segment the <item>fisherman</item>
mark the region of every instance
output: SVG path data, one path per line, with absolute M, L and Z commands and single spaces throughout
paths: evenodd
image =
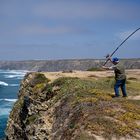
M 115 56 L 112 60 L 109 56 L 108 60 L 109 58 L 109 61 L 114 65 L 110 67 L 102 66 L 103 69 L 110 70 L 114 70 L 115 76 L 115 81 L 116 81 L 114 86 L 115 96 L 113 97 L 117 97 L 121 96 L 119 94 L 119 88 L 120 86 L 123 96 L 123 97 L 127 97 L 126 88 L 126 80 L 125 69 L 123 65 L 121 64 L 120 63 L 118 58 L 116 57 Z

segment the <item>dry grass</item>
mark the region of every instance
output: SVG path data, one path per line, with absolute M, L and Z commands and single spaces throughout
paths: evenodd
M 46 77 L 52 81 L 61 77 L 72 77 L 85 78 L 94 79 L 106 77 L 113 77 L 114 75 L 113 71 L 79 71 L 65 72 L 65 73 L 62 71 L 58 72 L 43 72 L 43 73 Z M 129 80 L 130 77 L 130 80 L 140 80 L 140 69 L 135 69 L 131 70 L 126 70 L 126 73 Z
M 108 89 L 108 86 L 110 86 L 113 88 L 109 88 L 109 90 L 112 94 L 114 91 L 113 92 L 114 79 L 114 75 L 113 71 L 80 71 L 64 72 L 66 73 L 59 71 L 61 72 L 46 72 L 42 73 L 49 79 L 50 79 L 50 83 L 51 83 L 55 80 L 61 77 L 78 77 L 76 78 L 91 80 L 91 81 L 95 80 L 98 84 L 96 84 L 97 87 L 101 89 L 105 89 L 104 88 Z M 130 95 L 129 99 L 135 99 L 137 98 L 139 101 L 140 97 L 140 69 L 135 69 L 131 70 L 126 70 L 127 80 L 127 90 L 129 97 Z M 100 82 L 98 82 L 99 80 L 100 78 Z M 134 98 L 134 96 L 138 96 L 136 97 Z M 104 84 L 105 83 L 107 84 Z

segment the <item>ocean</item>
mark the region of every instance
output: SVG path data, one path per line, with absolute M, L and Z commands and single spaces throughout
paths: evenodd
M 17 99 L 19 87 L 20 85 L 20 83 L 24 76 L 27 72 L 28 71 L 18 70 L 0 70 L 0 139 L 5 137 L 5 133 L 4 133 L 6 126 L 8 118 L 9 115 L 13 105 Z

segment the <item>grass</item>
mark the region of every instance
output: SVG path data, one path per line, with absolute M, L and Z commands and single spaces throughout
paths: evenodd
M 140 95 L 140 81 L 133 81 L 135 80 L 131 81 L 133 80 L 128 80 L 128 82 L 126 86 L 127 86 L 127 88 L 129 95 Z
M 39 114 L 35 114 L 30 116 L 26 119 L 26 125 L 30 125 L 34 123 L 35 123 L 35 121 L 39 118 Z
M 90 68 L 86 71 L 104 71 L 104 69 L 103 69 L 99 67 L 100 68 L 94 67 Z
M 137 124 L 136 121 L 140 121 L 140 104 L 136 102 L 122 98 L 118 99 L 113 99 L 112 96 L 114 81 L 111 77 L 105 78 L 101 78 L 97 80 L 83 80 L 76 78 L 72 78 L 69 77 L 65 78 L 60 78 L 55 81 L 54 80 L 53 86 L 60 86 L 60 89 L 54 101 L 55 102 L 57 102 L 61 100 L 63 101 L 67 96 L 68 98 L 67 103 L 69 107 L 70 108 L 74 110 L 77 106 L 80 106 L 81 110 L 85 114 L 80 116 L 80 120 L 76 120 L 76 125 L 81 124 L 83 120 L 85 124 L 84 129 L 90 131 L 91 131 L 91 133 L 103 136 L 105 138 L 111 139 L 113 137 L 126 137 L 137 138 L 137 137 L 136 133 L 140 133 L 140 125 Z M 138 86 L 139 83 L 131 79 L 131 80 L 132 81 L 127 84 L 129 90 L 133 89 L 137 94 L 138 94 L 140 90 Z M 76 129 L 75 123 L 71 122 L 69 126 L 70 128 L 68 129 Z

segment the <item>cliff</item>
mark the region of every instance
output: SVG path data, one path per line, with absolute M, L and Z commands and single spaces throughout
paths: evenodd
M 98 59 L 100 60 L 94 59 L 73 59 L 69 60 L 39 60 L 21 61 L 0 61 L 0 69 L 21 70 L 39 71 L 54 71 L 71 70 L 85 70 L 93 68 L 99 68 L 103 64 L 105 60 Z M 124 64 L 127 69 L 140 69 L 140 59 L 125 59 L 121 60 L 123 64 Z
M 45 77 L 45 75 L 41 73 L 28 73 L 25 77 L 21 84 L 19 92 L 18 99 L 13 108 L 10 114 L 9 119 L 7 124 L 6 135 L 6 140 L 97 140 L 114 140 L 126 138 L 132 140 L 140 139 L 140 106 L 139 101 L 135 100 L 121 98 L 117 99 L 112 99 L 112 88 L 113 82 L 112 77 L 108 76 L 110 77 L 96 79 L 96 77 L 83 78 L 69 77 L 61 77 L 53 81 L 51 81 Z M 130 94 L 134 95 L 138 95 L 140 92 L 140 83 L 139 79 L 134 78 L 130 77 L 127 84 Z M 135 82 L 135 88 L 133 85 Z

